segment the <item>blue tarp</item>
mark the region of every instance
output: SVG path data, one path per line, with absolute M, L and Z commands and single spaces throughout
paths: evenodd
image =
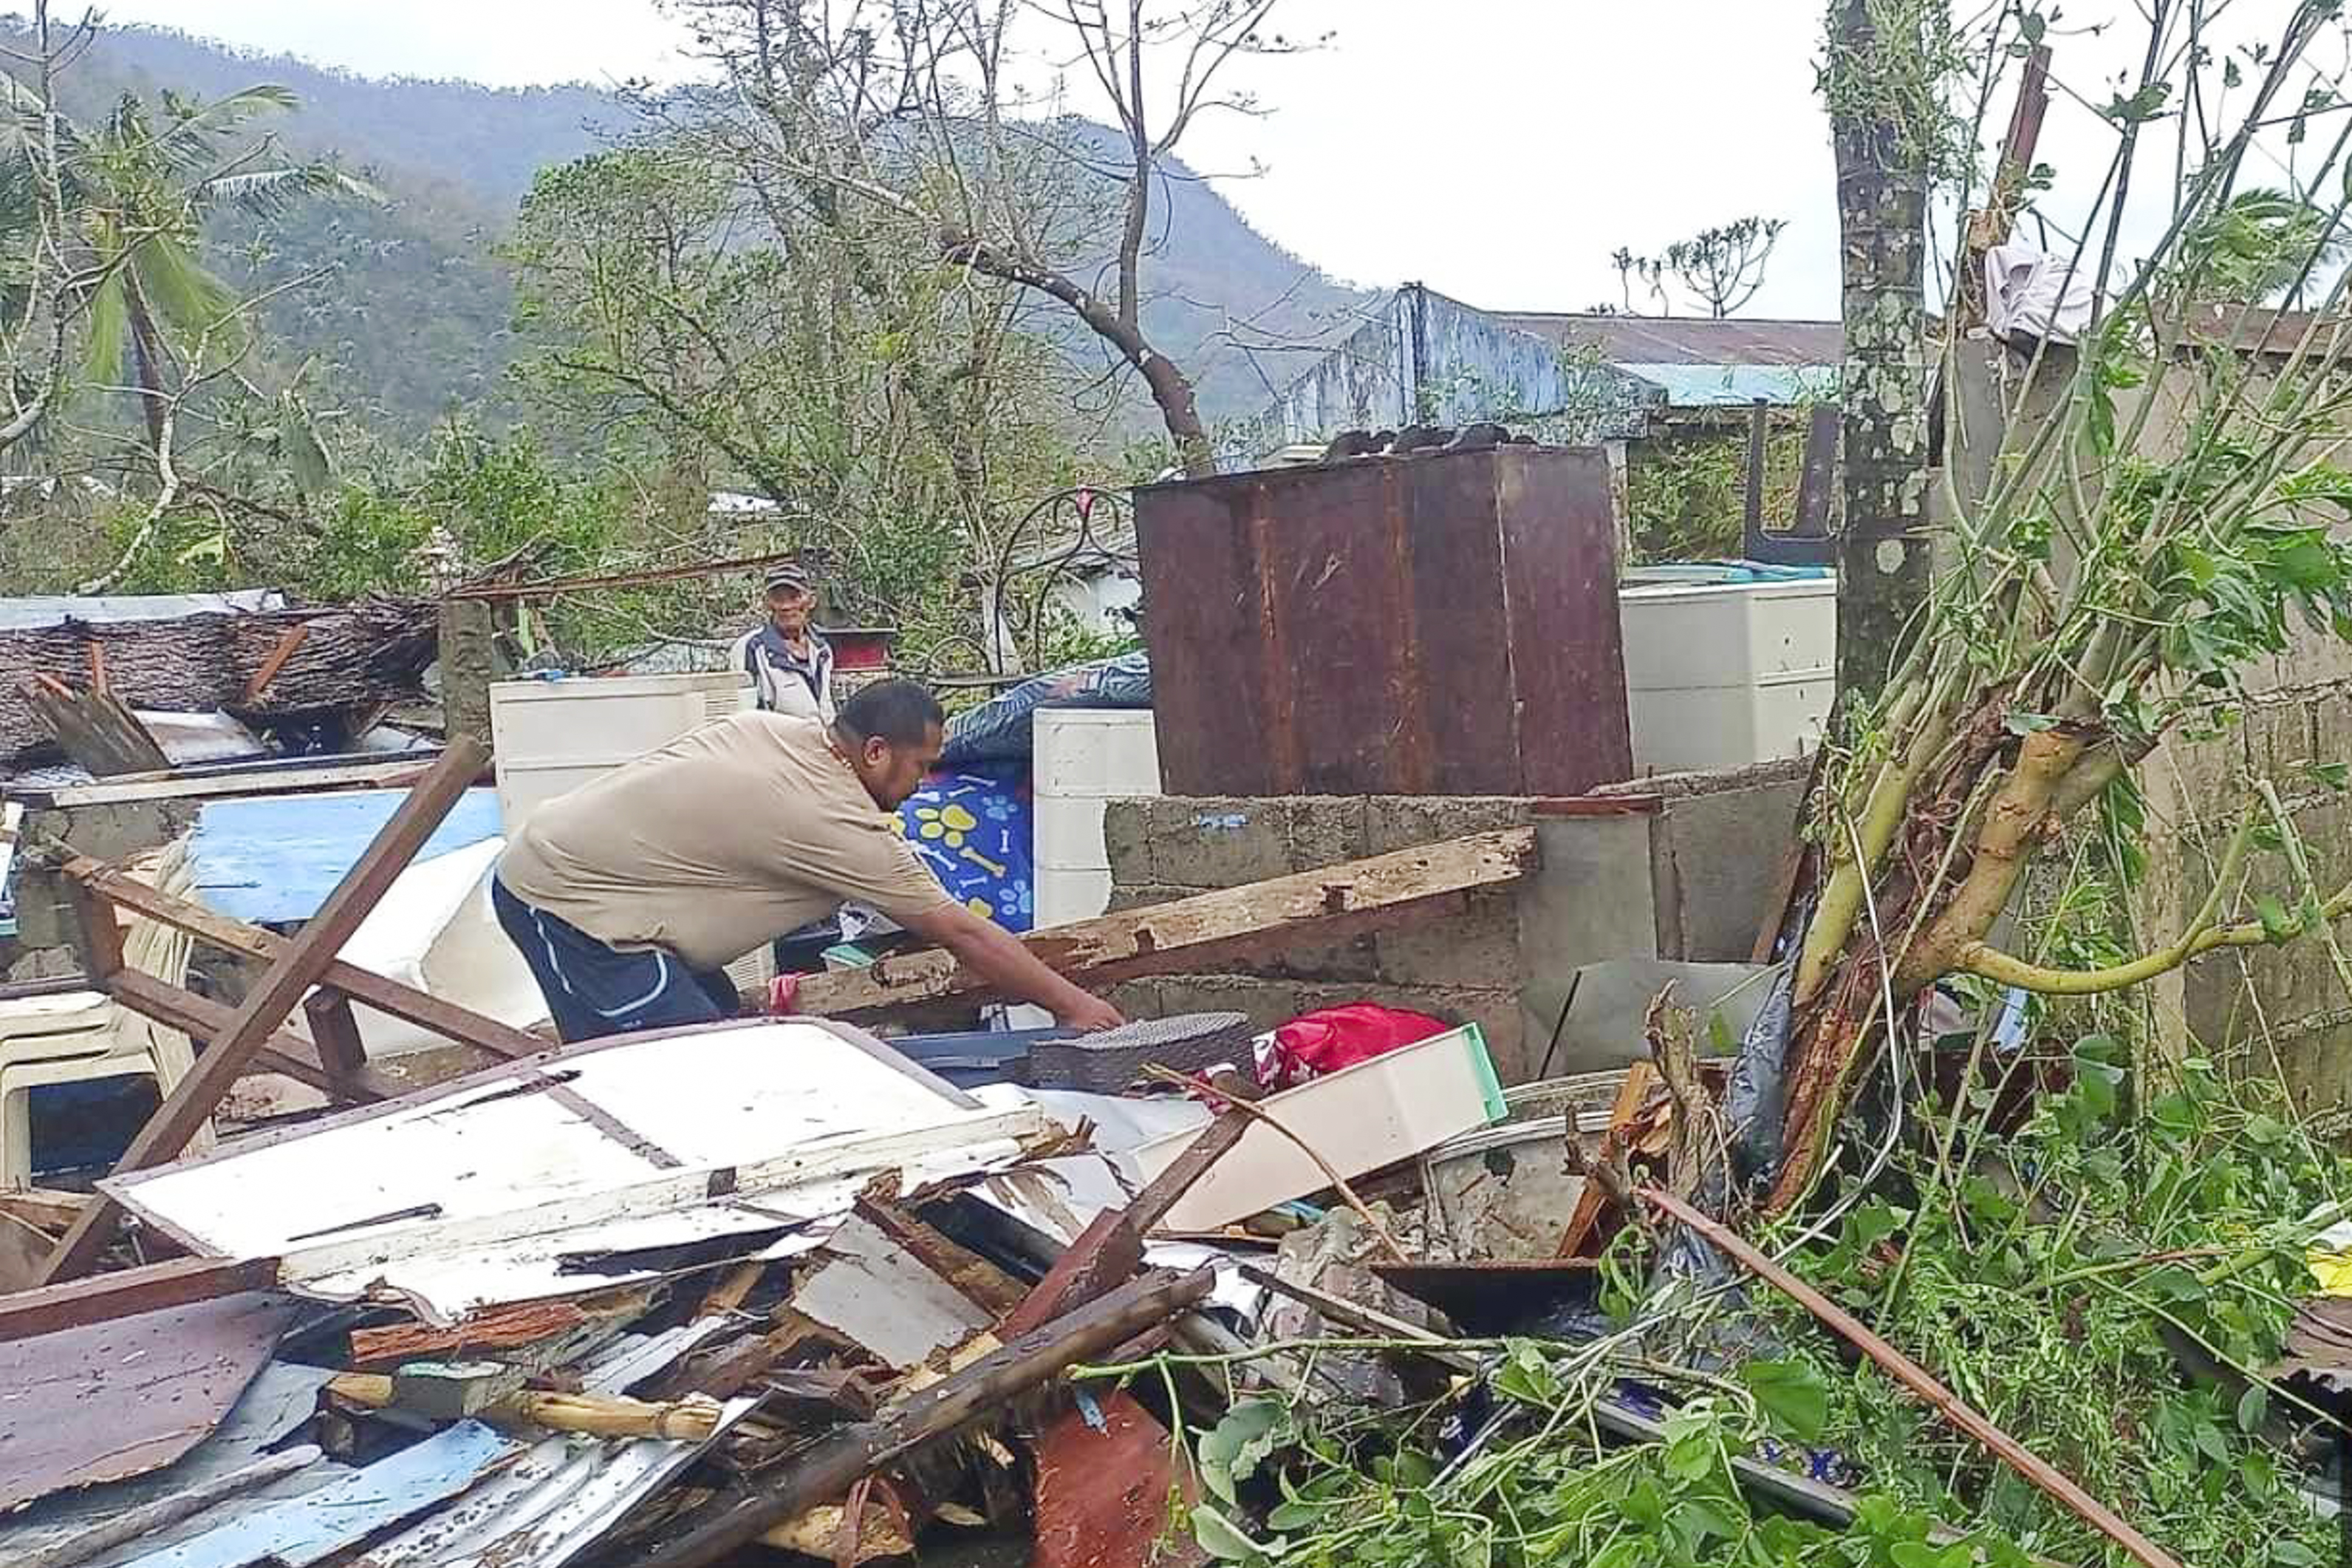
M 908 840 L 953 897 L 1012 932 L 1027 932 L 1034 916 L 1032 871 L 1033 810 L 1026 759 L 933 774 L 900 809 L 899 821 Z
M 310 919 L 405 796 L 403 790 L 365 790 L 215 800 L 203 805 L 191 846 L 191 863 L 199 901 L 220 913 L 256 923 L 277 924 Z M 472 788 L 415 858 L 422 861 L 498 836 L 502 830 L 495 789 Z

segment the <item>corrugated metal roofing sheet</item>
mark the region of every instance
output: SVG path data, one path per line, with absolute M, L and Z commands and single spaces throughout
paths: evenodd
M 407 795 L 404 790 L 385 789 L 254 797 L 207 801 L 202 807 L 190 847 L 198 898 L 217 912 L 254 923 L 281 923 L 309 919 Z M 494 788 L 470 789 L 415 858 L 425 861 L 499 835 L 502 825 Z
M 272 1354 L 296 1307 L 288 1298 L 248 1292 L 140 1314 L 0 1344 L 0 1512 L 47 1494 L 143 1474 L 177 1460 L 215 1429 Z
M 173 595 L 43 596 L 0 598 L 0 631 L 31 630 L 58 625 L 69 619 L 96 623 L 165 620 L 206 613 L 250 613 L 286 607 L 286 595 L 277 590 L 247 590 L 219 593 L 199 593 Z
M 1593 348 L 1605 361 L 1619 365 L 1833 365 L 1843 361 L 1843 344 L 1842 322 L 1749 319 L 1666 318 L 1571 313 L 1489 312 L 1493 319 L 1517 329 L 1540 335 L 1570 348 Z
M 1742 407 L 1760 400 L 1781 407 L 1833 395 L 1839 371 L 1834 365 L 1764 366 L 1730 364 L 1626 363 L 1618 368 L 1661 389 L 1669 408 Z
M 320 1391 L 334 1375 L 331 1370 L 276 1361 L 261 1369 L 213 1434 L 171 1466 L 133 1479 L 45 1498 L 0 1521 L 0 1563 L 19 1563 L 79 1537 L 100 1521 L 189 1490 L 243 1468 L 288 1437 L 314 1413 Z M 115 1548 L 84 1563 L 81 1568 L 102 1568 L 204 1531 L 202 1522 L 189 1521 L 136 1543 Z M 270 1493 L 249 1493 L 226 1508 L 243 1509 L 269 1495 L 292 1495 L 325 1483 L 345 1467 L 320 1459 Z

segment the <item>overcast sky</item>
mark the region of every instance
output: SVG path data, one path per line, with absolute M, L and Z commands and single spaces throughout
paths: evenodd
M 1286 0 L 1278 20 L 1294 34 L 1337 33 L 1330 47 L 1307 56 L 1252 62 L 1245 82 L 1274 111 L 1259 119 L 1202 120 L 1181 152 L 1195 167 L 1215 173 L 1265 164 L 1265 173 L 1220 186 L 1262 231 L 1297 255 L 1349 281 L 1381 287 L 1415 279 L 1483 308 L 1578 310 L 1620 297 L 1613 250 L 1654 251 L 1700 228 L 1751 213 L 1788 222 L 1763 289 L 1745 315 L 1834 316 L 1838 306 L 1832 172 L 1824 117 L 1812 89 L 1822 0 Z M 650 0 L 110 0 L 103 9 L 116 22 L 146 21 L 373 76 L 456 77 L 500 85 L 674 78 L 686 69 L 683 31 Z M 2089 110 L 2061 96 L 2044 134 L 2042 158 L 2095 185 L 2112 135 Z M 2086 97 L 2140 45 L 2123 29 L 2060 39 L 2060 74 Z M 2068 0 L 2068 28 L 2133 12 L 2126 0 Z M 2240 14 L 2276 12 L 2286 0 L 2242 0 Z

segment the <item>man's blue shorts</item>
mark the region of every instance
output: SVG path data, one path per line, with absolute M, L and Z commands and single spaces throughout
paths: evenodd
M 544 995 L 561 1039 L 567 1043 L 632 1031 L 709 1022 L 736 1015 L 738 997 L 724 973 L 695 970 L 662 948 L 622 951 L 520 900 L 492 875 L 490 898 L 500 925 L 520 951 Z

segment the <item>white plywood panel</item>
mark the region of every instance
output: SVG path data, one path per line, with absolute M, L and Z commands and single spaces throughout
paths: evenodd
M 1038 796 L 1113 798 L 1157 795 L 1161 791 L 1153 716 L 1150 710 L 1039 708 L 1033 718 L 1033 780 Z
M 1034 837 L 1033 865 L 1042 870 L 1108 871 L 1109 867 L 1103 823 L 1109 799 L 1101 797 L 1050 797 L 1040 795 L 1034 800 Z

